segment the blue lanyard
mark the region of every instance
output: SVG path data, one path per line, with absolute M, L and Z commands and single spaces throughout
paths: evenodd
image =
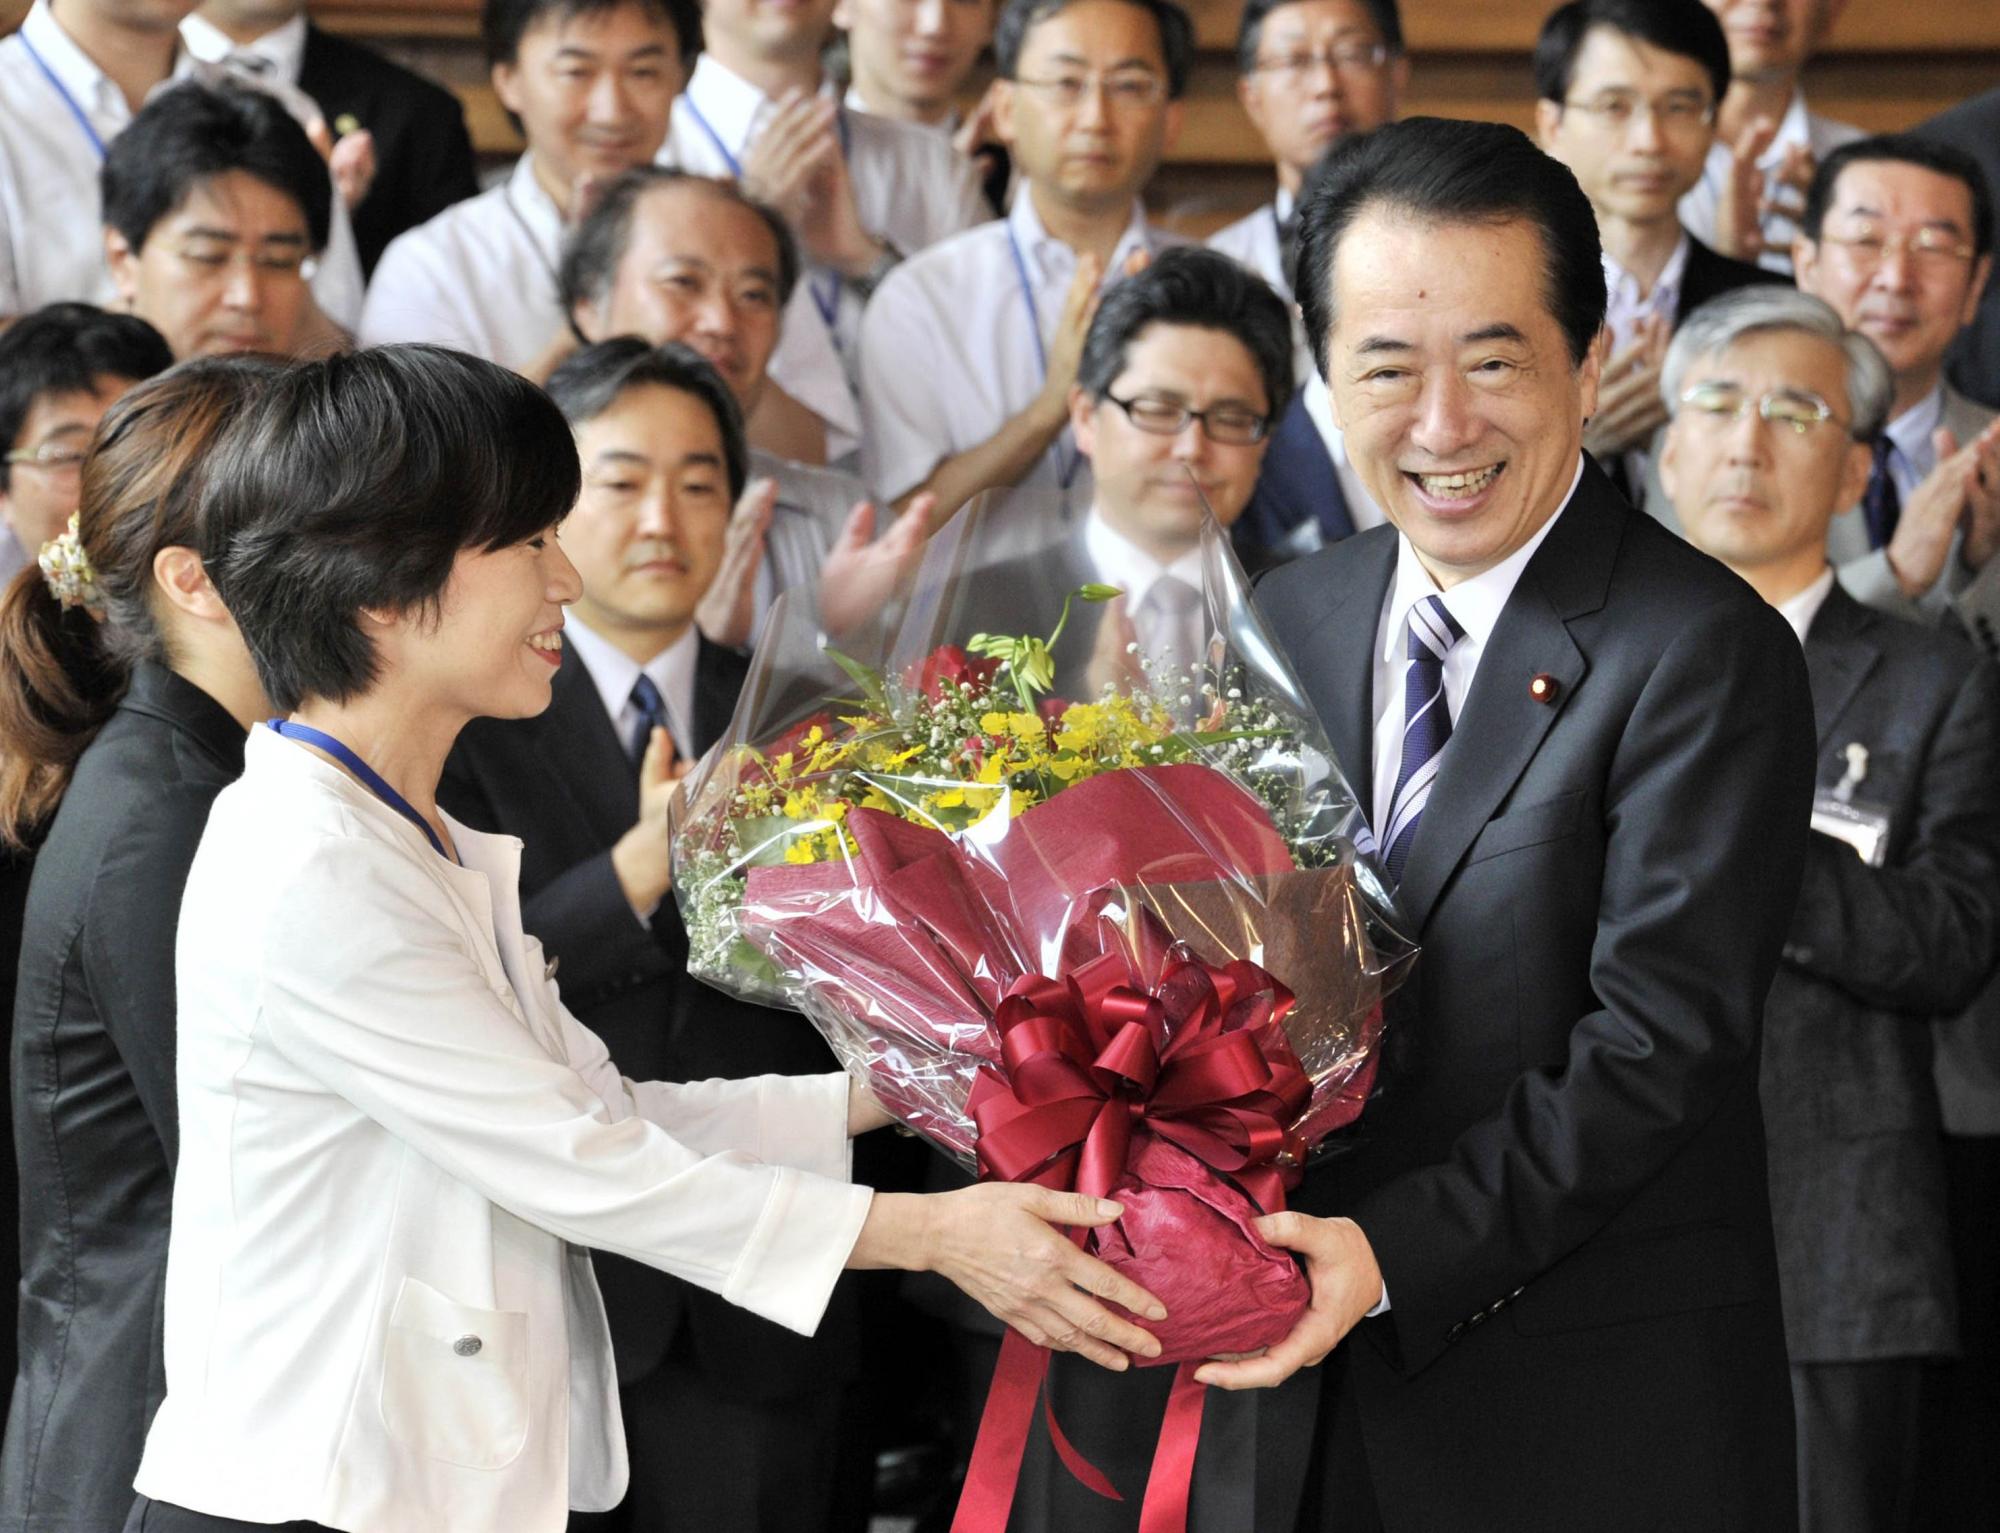
M 341 741 L 312 727 L 273 717 L 266 725 L 278 735 L 316 747 L 344 765 L 383 802 L 417 826 L 440 856 L 455 861 L 447 851 L 435 830 L 409 803 L 404 797 Z
M 1038 308 L 1025 258 L 1010 221 L 1007 230 L 1009 245 L 1017 275 L 1019 290 L 1028 315 L 1030 334 L 1033 340 L 1041 379 L 1046 384 L 1048 369 L 1047 356 L 1040 325 Z M 1060 433 L 1049 449 L 1054 454 L 1059 484 L 1064 491 L 1069 490 L 1080 469 L 1082 458 L 1080 450 L 1073 448 L 1065 455 Z
M 31 59 L 66 106 L 101 161 L 106 157 L 106 146 L 82 107 L 63 84 L 52 68 L 42 57 L 24 33 L 16 33 L 19 40 Z
M 808 292 L 837 349 L 841 347 L 837 327 L 842 281 L 836 272 L 822 279 L 808 277 Z M 697 126 L 709 140 L 723 160 L 733 178 L 742 180 L 742 168 L 740 162 L 690 95 L 685 93 L 679 99 Z M 844 108 L 836 108 L 836 126 L 843 158 L 850 159 L 850 128 Z

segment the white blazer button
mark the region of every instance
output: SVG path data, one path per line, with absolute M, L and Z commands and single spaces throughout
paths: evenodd
M 462 1357 L 470 1357 L 480 1353 L 483 1343 L 477 1335 L 466 1335 L 457 1339 L 453 1344 L 453 1352 Z

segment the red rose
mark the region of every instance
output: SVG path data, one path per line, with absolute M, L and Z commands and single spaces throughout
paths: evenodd
M 919 690 L 929 699 L 936 702 L 942 698 L 942 684 L 949 680 L 968 690 L 987 685 L 998 672 L 1001 663 L 996 659 L 973 657 L 957 645 L 944 645 L 934 650 L 921 661 L 905 669 L 904 683 Z

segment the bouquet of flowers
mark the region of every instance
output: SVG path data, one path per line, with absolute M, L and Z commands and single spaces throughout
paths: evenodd
M 1031 559 L 983 560 L 981 516 L 970 512 L 932 544 L 905 612 L 870 642 L 829 649 L 803 618 L 774 607 L 728 739 L 697 768 L 675 846 L 675 879 L 697 976 L 737 994 L 802 1010 L 898 1120 L 982 1175 L 1076 1189 L 1122 1202 L 1121 1221 L 1089 1235 L 1086 1247 L 1163 1300 L 1162 1363 L 1256 1350 L 1285 1335 L 1310 1297 L 1296 1262 L 1258 1237 L 1252 1219 L 1278 1206 L 1315 1146 L 1358 1114 L 1373 1082 L 1384 998 L 1414 955 L 1368 853 L 1367 827 L 1288 664 L 1265 634 L 1228 544 L 1210 521 L 1194 554 L 1200 642 L 1169 653 L 1141 641 L 1129 591 L 1093 578 L 1074 537 Z

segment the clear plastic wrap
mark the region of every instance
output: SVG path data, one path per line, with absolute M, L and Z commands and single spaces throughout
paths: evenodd
M 1247 1220 L 1272 1203 L 1315 1145 L 1359 1113 L 1373 1077 L 1386 994 L 1414 956 L 1370 854 L 1365 821 L 1288 662 L 1270 641 L 1226 537 L 1205 517 L 1199 548 L 1169 566 L 1200 598 L 1179 620 L 1194 642 L 1141 644 L 1144 610 L 1105 578 L 1104 540 L 1049 508 L 1041 551 L 1006 556 L 1022 539 L 1018 494 L 999 528 L 974 506 L 932 541 L 907 603 L 877 634 L 831 646 L 782 600 L 771 612 L 729 737 L 693 775 L 675 849 L 675 886 L 690 935 L 692 972 L 724 990 L 803 1011 L 898 1120 L 980 1173 L 1101 1191 L 1134 1184 L 1134 1166 L 1167 1163 L 1160 1141 L 1202 1163 L 1179 1179 L 1260 1247 Z M 1146 1238 L 1130 1216 L 1098 1248 Z

